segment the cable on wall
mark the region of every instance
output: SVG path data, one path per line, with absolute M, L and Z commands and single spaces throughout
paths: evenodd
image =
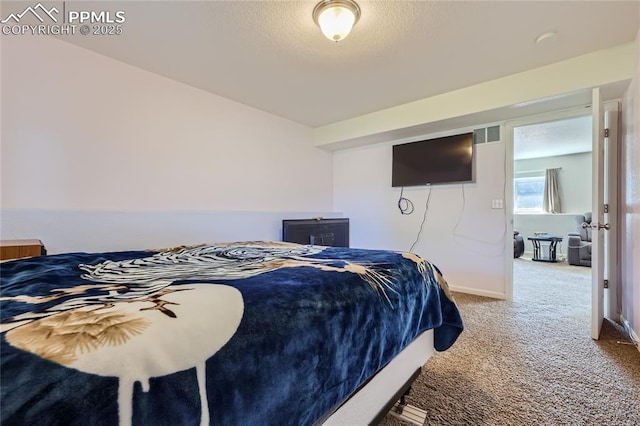
M 498 238 L 494 241 L 488 241 L 459 234 L 457 231 L 465 211 L 466 200 L 464 188 L 464 184 L 461 185 L 462 207 L 458 221 L 453 229 L 453 236 L 455 241 L 460 244 L 465 246 L 469 250 L 485 257 L 499 257 L 504 255 L 504 240 L 506 237 L 506 212 L 503 208 L 503 213 L 504 217 L 502 230 Z M 474 250 L 467 244 L 461 244 L 465 241 L 477 243 L 491 249 L 497 249 L 495 253 L 488 253 L 487 250 Z M 506 177 L 507 161 L 506 156 L 503 159 L 503 172 L 505 177 L 504 181 L 502 194 L 503 200 L 506 198 Z
M 487 245 L 498 245 L 502 247 L 503 243 L 503 239 L 505 234 L 505 228 L 504 226 L 500 237 L 495 241 L 487 241 L 480 239 L 460 234 L 456 231 L 459 226 L 463 217 L 466 204 L 466 200 L 464 188 L 464 184 L 461 184 L 462 205 L 459 217 L 457 222 L 453 229 L 453 236 L 462 238 L 479 243 Z
M 403 193 L 404 187 L 401 187 L 401 190 L 400 197 L 397 204 L 398 208 L 403 215 L 409 215 L 413 213 L 414 211 L 414 206 L 412 202 L 408 199 L 403 196 Z
M 431 188 L 432 190 L 431 184 L 428 184 L 429 188 L 429 190 L 425 205 L 425 208 L 422 221 L 420 227 L 420 228 L 416 237 L 416 239 L 409 250 L 409 252 L 412 252 L 414 247 L 418 242 L 423 229 L 424 223 L 425 225 L 431 194 Z
M 495 241 L 488 241 L 481 239 L 459 234 L 454 230 L 453 237 L 455 242 L 472 252 L 485 257 L 498 257 L 503 256 L 504 250 L 504 246 L 503 239 L 505 235 L 505 227 L 503 227 L 501 234 Z M 479 247 L 475 248 L 468 243 L 474 243 L 486 247 L 483 249 Z
M 462 205 L 459 217 L 453 229 L 453 232 L 454 238 L 457 234 L 457 229 L 462 219 L 464 213 L 466 202 L 464 188 L 464 183 L 461 184 L 462 201 Z

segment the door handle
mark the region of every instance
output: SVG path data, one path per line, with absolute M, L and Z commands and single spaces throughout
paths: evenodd
M 592 223 L 591 227 L 592 227 L 593 230 L 599 230 L 601 229 L 610 230 L 611 227 L 609 223 L 602 224 L 598 222 L 599 223 Z M 583 223 L 583 227 L 586 228 L 586 223 Z

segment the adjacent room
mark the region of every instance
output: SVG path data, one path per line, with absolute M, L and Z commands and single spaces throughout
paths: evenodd
M 640 418 L 640 191 L 640 1 L 547 2 L 310 0 L 306 1 L 0 1 L 0 422 L 4 425 L 43 424 L 198 425 L 420 425 L 639 424 Z
M 554 235 L 562 238 L 558 245 L 557 255 L 558 261 L 566 261 L 569 251 L 567 234 L 580 231 L 575 218 L 591 211 L 592 178 L 591 174 L 592 154 L 592 124 L 590 114 L 576 117 L 518 127 L 514 136 L 514 229 L 519 231 L 525 241 L 524 257 L 532 258 L 533 244 L 528 238 L 540 234 Z M 545 198 L 554 202 L 544 202 Z M 549 179 L 555 179 L 555 183 Z
M 514 249 L 514 281 L 526 287 L 537 287 L 541 276 L 554 276 L 555 280 L 559 280 L 569 299 L 579 300 L 591 294 L 590 278 L 591 274 L 591 242 L 583 225 L 591 213 L 592 201 L 592 117 L 583 109 L 565 111 L 552 116 L 552 120 L 515 127 L 513 139 L 514 200 L 513 205 Z M 514 293 L 514 298 L 518 297 L 518 293 Z

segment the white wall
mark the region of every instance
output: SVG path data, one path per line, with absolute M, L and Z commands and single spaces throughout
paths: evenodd
M 549 168 L 560 168 L 559 173 L 560 190 L 563 212 L 562 214 L 514 214 L 514 229 L 518 230 L 524 238 L 527 255 L 531 256 L 532 248 L 531 242 L 527 240 L 527 236 L 534 235 L 534 232 L 545 232 L 563 237 L 563 241 L 560 245 L 561 252 L 566 258 L 567 252 L 567 232 L 577 232 L 574 221 L 575 215 L 591 211 L 592 183 L 592 156 L 589 152 L 575 154 L 518 160 L 514 161 L 514 173 L 517 178 L 517 172 L 541 170 Z
M 72 252 L 92 252 L 130 250 L 142 250 L 152 248 L 164 248 L 213 242 L 263 240 L 281 240 L 282 232 L 282 219 L 299 219 L 313 217 L 341 217 L 333 212 L 248 211 L 117 211 L 10 209 L 2 212 L 1 227 L 2 239 L 25 238 L 34 238 L 42 240 L 49 254 Z
M 514 171 L 516 178 L 518 172 L 522 172 L 538 170 L 543 170 L 549 168 L 561 168 L 558 172 L 559 179 L 560 193 L 562 204 L 562 212 L 567 213 L 574 214 L 578 213 L 582 214 L 591 210 L 592 182 L 592 156 L 590 152 L 566 155 L 554 156 L 539 158 L 518 160 L 514 161 Z
M 505 218 L 503 209 L 491 209 L 491 199 L 504 199 L 504 143 L 498 142 L 475 146 L 476 182 L 464 184 L 464 195 L 462 185 L 433 185 L 426 222 L 418 243 L 413 251 L 433 261 L 442 271 L 449 284 L 455 289 L 496 297 L 505 297 L 505 251 Z M 416 238 L 423 216 L 428 191 L 426 187 L 405 188 L 404 195 L 415 204 L 415 212 L 410 215 L 401 215 L 397 207 L 400 189 L 391 187 L 392 149 L 393 142 L 337 151 L 334 155 L 334 207 L 351 219 L 351 245 L 355 247 L 387 249 L 408 251 Z M 441 135 L 425 135 L 424 139 Z
M 619 197 L 619 237 L 620 245 L 619 250 L 621 270 L 620 278 L 622 313 L 623 319 L 638 343 L 640 343 L 640 250 L 639 244 L 640 240 L 640 30 L 635 37 L 635 64 L 633 80 L 625 94 L 622 106 L 622 131 Z
M 266 212 L 262 230 L 273 229 L 273 212 L 284 215 L 309 211 L 309 216 L 332 211 L 332 154 L 314 146 L 310 128 L 142 70 L 52 38 L 41 36 L 2 37 L 2 112 L 1 146 L 2 156 L 2 238 L 38 238 L 43 225 L 37 218 L 19 212 L 45 211 L 54 217 L 61 211 L 61 222 L 46 225 L 68 227 L 68 233 L 74 233 L 73 224 L 64 222 L 64 218 L 79 212 L 93 213 L 116 212 L 228 212 L 217 216 L 221 227 L 238 212 Z M 86 238 L 99 239 L 113 229 L 130 237 L 134 230 L 107 215 L 108 225 L 98 223 L 97 234 Z M 169 214 L 166 226 L 180 227 L 181 221 Z M 67 247 L 66 242 L 44 241 L 48 245 Z M 145 236 L 129 242 L 145 246 Z M 63 238 L 64 232 L 57 232 L 55 238 Z

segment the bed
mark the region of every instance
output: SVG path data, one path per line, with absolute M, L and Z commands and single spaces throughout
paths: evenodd
M 463 329 L 461 318 L 441 272 L 428 261 L 410 253 L 301 245 L 278 242 L 237 242 L 155 251 L 128 251 L 101 253 L 69 253 L 10 261 L 0 265 L 0 331 L 1 335 L 0 370 L 1 423 L 6 426 L 30 424 L 161 425 L 306 425 L 352 423 L 358 411 L 350 410 L 374 383 L 385 385 L 384 375 L 402 355 L 449 349 Z

